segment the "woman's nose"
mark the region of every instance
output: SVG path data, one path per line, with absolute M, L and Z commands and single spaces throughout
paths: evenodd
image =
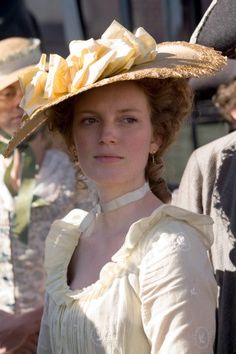
M 101 127 L 99 143 L 102 144 L 112 144 L 116 143 L 118 138 L 117 131 L 114 125 L 112 124 L 105 124 Z
M 19 107 L 19 105 L 21 101 L 23 95 L 22 94 L 21 88 L 20 90 L 19 88 L 16 92 L 12 103 L 13 103 L 14 107 Z

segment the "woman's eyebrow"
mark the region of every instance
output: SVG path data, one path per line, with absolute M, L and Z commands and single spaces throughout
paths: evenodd
M 75 109 L 75 113 L 84 114 L 96 114 L 97 112 L 91 109 L 80 110 L 79 108 L 77 109 Z
M 128 108 L 126 109 L 122 109 L 118 110 L 119 113 L 123 113 L 136 112 L 140 112 L 140 110 L 136 108 Z
M 98 112 L 92 109 L 88 109 L 80 110 L 79 108 L 75 110 L 75 113 L 84 114 L 97 114 Z M 126 108 L 122 109 L 118 109 L 117 112 L 120 113 L 138 112 L 140 112 L 140 110 L 136 108 Z

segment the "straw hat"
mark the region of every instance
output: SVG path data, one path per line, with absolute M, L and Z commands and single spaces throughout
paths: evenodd
M 4 39 L 0 41 L 0 90 L 4 90 L 3 89 L 17 81 L 19 76 L 32 69 L 33 68 L 32 64 L 35 64 L 39 61 L 41 53 L 40 50 L 40 39 L 31 39 L 19 37 L 9 37 L 11 38 Z
M 37 72 L 33 75 L 26 74 L 21 77 L 21 81 L 24 91 L 24 95 L 21 105 L 26 114 L 23 118 L 22 125 L 9 143 L 5 156 L 9 156 L 14 148 L 47 120 L 46 112 L 67 99 L 93 88 L 120 81 L 141 79 L 146 77 L 155 79 L 199 77 L 203 75 L 210 75 L 221 69 L 226 63 L 226 59 L 218 52 L 210 48 L 185 42 L 164 42 L 159 44 L 141 27 L 133 34 L 114 20 L 99 40 L 90 39 L 86 41 L 79 40 L 70 42 L 70 55 L 65 59 L 55 54 L 50 56 L 48 70 L 46 68 L 46 55 L 42 55 Z

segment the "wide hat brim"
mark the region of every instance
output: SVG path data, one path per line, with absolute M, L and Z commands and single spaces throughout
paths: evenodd
M 0 91 L 6 88 L 12 84 L 18 81 L 20 76 L 23 75 L 30 70 L 35 68 L 35 65 L 30 65 L 25 67 L 24 67 L 20 69 L 14 71 L 9 74 L 5 75 L 1 75 L 0 86 Z
M 157 45 L 157 56 L 153 61 L 140 65 L 133 66 L 128 72 L 124 72 L 113 76 L 102 79 L 92 84 L 82 87 L 77 91 L 62 96 L 35 110 L 31 116 L 24 120 L 21 126 L 10 141 L 6 150 L 3 156 L 8 157 L 17 146 L 43 124 L 47 119 L 46 111 L 53 109 L 53 107 L 68 99 L 93 88 L 99 87 L 120 81 L 138 80 L 145 78 L 159 79 L 174 78 L 184 78 L 199 77 L 208 75 L 212 75 L 224 67 L 226 63 L 226 58 L 212 48 L 208 48 L 203 46 L 186 42 L 176 41 L 178 42 L 164 42 Z

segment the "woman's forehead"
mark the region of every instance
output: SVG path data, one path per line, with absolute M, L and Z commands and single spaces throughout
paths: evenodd
M 134 97 L 141 96 L 146 100 L 146 95 L 144 92 L 135 81 L 122 81 L 120 82 L 112 83 L 107 85 L 92 89 L 81 94 L 76 98 L 75 102 L 75 106 L 81 105 L 79 104 L 84 103 L 96 100 L 98 101 L 102 100 L 104 102 L 113 99 L 113 96 L 116 100 L 119 99 L 122 101 L 130 100 Z M 113 102 L 116 103 L 116 101 Z

